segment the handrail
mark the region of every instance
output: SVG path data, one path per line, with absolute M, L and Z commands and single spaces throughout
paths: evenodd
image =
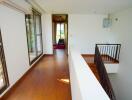
M 119 62 L 119 58 L 120 52 L 121 44 L 95 44 L 97 45 L 100 52 L 101 56 L 103 55 L 106 61 L 115 60 L 113 61 Z
M 116 100 L 116 98 L 114 94 L 114 92 L 112 86 L 108 77 L 108 75 L 103 62 L 102 58 L 97 45 L 96 44 L 95 51 L 95 56 L 94 61 L 96 65 L 98 72 L 99 72 L 100 82 L 102 86 L 106 92 L 108 96 L 109 96 L 111 100 Z
M 120 44 L 109 44 L 105 43 L 107 44 L 95 44 L 98 45 L 122 45 Z

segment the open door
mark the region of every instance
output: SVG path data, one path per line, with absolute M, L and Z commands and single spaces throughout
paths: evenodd
M 68 15 L 66 14 L 53 14 L 52 17 L 52 32 L 53 36 L 52 34 L 53 38 L 52 37 L 53 41 L 53 52 L 55 53 L 56 50 L 59 49 L 65 50 L 66 54 L 68 54 Z

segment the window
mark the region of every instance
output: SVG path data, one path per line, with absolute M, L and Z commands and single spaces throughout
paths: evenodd
M 64 39 L 65 38 L 64 31 L 64 23 L 57 23 L 56 32 L 56 43 L 58 43 L 59 39 Z
M 9 83 L 7 74 L 6 65 L 4 53 L 2 41 L 1 34 L 1 30 L 0 32 L 0 95 L 9 85 Z
M 42 56 L 43 51 L 42 44 L 42 36 L 41 21 L 41 14 L 38 12 L 34 10 L 33 9 L 33 14 L 31 15 L 26 15 L 25 19 L 26 23 L 27 37 L 28 46 L 29 56 L 30 64 L 34 62 L 41 54 Z

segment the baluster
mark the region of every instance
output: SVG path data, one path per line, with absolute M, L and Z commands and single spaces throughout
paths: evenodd
M 99 51 L 101 55 L 101 46 L 99 44 Z
M 111 58 L 112 60 L 113 56 L 113 46 L 115 45 L 112 45 L 111 48 L 111 53 L 112 51 Z
M 115 57 L 116 45 L 114 45 L 114 48 L 113 53 L 114 51 L 113 56 L 113 60 Z
M 111 59 L 112 61 L 113 51 L 113 45 L 111 45 Z
M 108 59 L 108 46 L 106 44 L 106 62 Z
M 112 46 L 110 44 L 110 60 L 111 62 L 111 58 L 112 50 Z
M 119 57 L 118 53 L 119 55 L 119 45 L 116 46 L 118 46 L 117 55 L 116 60 L 118 60 L 118 55 Z
M 104 50 L 105 53 L 104 54 L 104 59 L 106 62 L 106 44 L 104 48 L 105 52 Z
M 104 61 L 104 44 L 102 47 L 102 57 Z
M 110 61 L 110 51 L 111 53 L 110 48 L 110 44 L 109 47 L 109 57 L 108 55 Z
M 99 51 L 101 55 L 101 46 L 99 44 Z
M 105 47 L 107 47 L 107 51 L 106 60 L 108 60 L 108 53 L 109 55 L 108 50 L 108 45 Z
M 113 55 L 112 53 L 112 58 L 114 58 L 114 49 L 115 45 L 113 45 L 112 47 Z
M 118 58 L 117 58 L 119 62 L 119 57 L 120 53 L 121 45 L 117 45 L 119 46 L 118 49 Z
M 101 55 L 102 57 L 103 50 L 103 46 L 101 46 Z
M 117 56 L 118 50 L 118 46 L 117 44 L 116 49 L 115 60 L 117 60 Z

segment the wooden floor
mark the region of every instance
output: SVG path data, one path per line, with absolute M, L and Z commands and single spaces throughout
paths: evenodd
M 104 63 L 119 63 L 119 61 L 115 60 L 111 57 L 106 55 L 103 55 L 101 56 Z M 94 55 L 82 55 L 88 63 L 94 63 Z
M 2 100 L 71 100 L 71 96 L 70 85 L 67 79 L 69 79 L 69 74 L 68 63 L 67 56 L 66 56 L 64 51 L 62 50 L 57 50 L 56 55 L 52 56 L 46 56 L 41 59 L 41 60 L 23 80 L 20 84 L 8 93 L 7 94 Z

